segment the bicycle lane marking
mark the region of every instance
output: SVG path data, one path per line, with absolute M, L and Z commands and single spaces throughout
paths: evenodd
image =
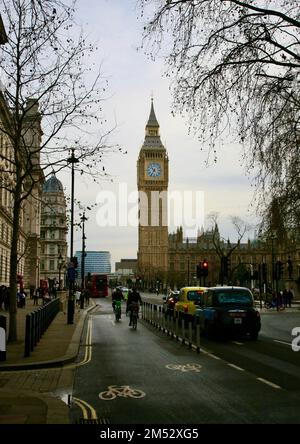
M 132 388 L 130 386 L 124 385 L 123 386 L 109 385 L 106 391 L 100 392 L 98 396 L 101 400 L 108 401 L 116 399 L 118 397 L 129 398 L 140 399 L 145 397 L 146 393 L 141 390 Z
M 202 365 L 198 364 L 167 364 L 165 367 L 170 370 L 178 370 L 184 372 L 188 372 L 192 371 L 199 372 L 202 367 Z
M 255 380 L 265 384 L 275 389 L 283 389 L 282 387 L 265 379 L 260 377 L 256 374 L 252 372 L 247 371 L 247 370 L 227 361 L 227 360 L 223 358 L 218 356 L 214 353 L 209 351 L 202 348 L 200 348 L 200 352 L 205 355 L 210 357 L 217 361 L 219 361 L 227 366 L 228 366 L 237 371 L 241 371 L 244 372 L 250 376 L 251 375 Z M 192 350 L 196 352 L 197 348 L 193 343 L 192 345 Z M 178 338 L 179 342 L 183 342 L 181 337 Z M 239 344 L 235 344 L 238 345 L 243 344 L 241 343 Z

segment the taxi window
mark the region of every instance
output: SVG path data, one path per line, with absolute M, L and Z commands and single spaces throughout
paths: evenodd
M 194 291 L 189 291 L 187 295 L 187 299 L 190 301 L 201 301 L 203 296 L 203 290 L 192 290 Z
M 230 305 L 234 304 L 235 305 L 252 306 L 253 304 L 253 299 L 252 294 L 245 290 L 232 290 L 230 291 L 219 291 L 215 294 L 217 294 L 217 301 L 219 305 Z

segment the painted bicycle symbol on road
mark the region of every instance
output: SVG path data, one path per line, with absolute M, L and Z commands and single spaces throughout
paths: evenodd
M 200 364 L 187 364 L 183 365 L 175 364 L 169 364 L 165 367 L 171 370 L 178 370 L 184 372 L 191 372 L 189 371 L 199 372 L 202 367 Z
M 142 398 L 147 395 L 142 391 L 142 390 L 130 388 L 131 387 L 127 385 L 119 386 L 115 385 L 112 385 L 108 386 L 108 390 L 99 393 L 99 398 L 103 400 L 112 400 L 118 398 L 116 397 L 133 398 L 137 399 Z

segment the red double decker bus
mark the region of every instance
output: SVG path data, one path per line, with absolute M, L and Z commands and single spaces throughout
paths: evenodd
M 104 297 L 108 296 L 108 276 L 104 274 L 89 274 L 86 278 L 86 288 L 88 288 L 90 292 L 90 297 Z

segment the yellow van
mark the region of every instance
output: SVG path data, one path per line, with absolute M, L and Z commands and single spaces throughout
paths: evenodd
M 204 291 L 208 288 L 205 287 L 183 287 L 180 291 L 179 298 L 178 302 L 175 304 L 174 315 L 180 319 L 184 319 L 187 321 L 192 320 L 195 314 L 196 308 L 198 305 L 202 304 Z

